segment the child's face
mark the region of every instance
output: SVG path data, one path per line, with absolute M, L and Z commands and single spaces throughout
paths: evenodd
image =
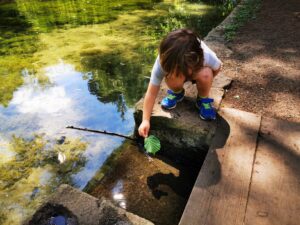
M 169 79 L 175 79 L 184 77 L 186 81 L 187 80 L 194 80 L 198 73 L 201 69 L 200 67 L 199 69 L 195 71 L 194 72 L 192 68 L 189 68 L 188 71 L 188 75 L 184 75 L 183 72 L 176 70 L 172 73 L 168 74 Z

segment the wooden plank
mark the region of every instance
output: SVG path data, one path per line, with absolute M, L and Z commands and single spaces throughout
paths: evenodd
M 300 224 L 300 124 L 283 121 L 267 118 L 263 118 L 262 121 L 261 133 L 258 144 L 251 185 L 245 220 L 245 224 L 266 225 L 293 225 Z
M 181 225 L 226 225 L 243 224 L 246 209 L 246 205 L 250 181 L 256 146 L 257 135 L 260 125 L 261 117 L 254 114 L 233 109 L 223 108 L 220 110 L 221 122 L 214 140 L 213 144 L 209 150 L 208 154 L 197 179 L 187 204 L 180 222 Z

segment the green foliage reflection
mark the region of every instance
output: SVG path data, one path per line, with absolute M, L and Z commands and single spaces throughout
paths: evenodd
M 13 158 L 10 161 L 0 164 L 0 189 L 2 190 L 10 187 L 22 179 L 26 179 L 30 174 L 33 168 L 45 167 L 47 165 L 52 165 L 52 172 L 59 178 L 59 182 L 71 183 L 71 175 L 78 172 L 85 164 L 86 159 L 83 155 L 87 145 L 83 142 L 77 139 L 66 139 L 63 144 L 56 144 L 51 147 L 46 147 L 51 143 L 47 140 L 45 140 L 43 136 L 36 135 L 32 140 L 26 140 L 20 137 L 13 136 L 10 143 L 9 150 L 15 154 Z M 59 162 L 58 157 L 59 153 L 64 154 L 66 160 L 62 163 Z
M 83 154 L 88 144 L 77 139 L 62 138 L 54 143 L 43 136 L 36 135 L 30 140 L 19 137 L 13 136 L 8 146 L 1 150 L 14 154 L 3 160 L 0 164 L 0 224 L 6 225 L 21 224 L 23 220 L 37 209 L 39 205 L 45 201 L 45 198 L 55 191 L 60 184 L 67 183 L 74 186 L 73 175 L 80 171 L 85 165 L 86 159 Z M 63 155 L 64 161 L 57 156 Z
M 0 80 L 6 82 L 0 82 L 0 104 L 7 106 L 12 97 L 13 93 L 23 82 L 21 74 L 22 69 L 27 68 L 34 76 L 39 76 L 41 68 L 57 62 L 58 58 L 63 59 L 72 64 L 76 64 L 76 68 L 82 69 L 86 72 L 92 72 L 93 76 L 90 82 L 90 91 L 102 101 L 116 103 L 121 112 L 123 107 L 120 103 L 120 96 L 123 96 L 127 103 L 131 106 L 139 99 L 144 92 L 146 87 L 145 77 L 149 76 L 153 62 L 156 56 L 155 52 L 161 38 L 170 31 L 182 27 L 189 27 L 195 29 L 204 37 L 211 28 L 219 23 L 225 16 L 221 6 L 207 5 L 194 1 L 129 0 L 110 1 L 106 0 L 54 0 L 48 1 L 28 0 L 16 0 L 16 3 L 0 4 L 0 20 L 5 28 L 0 31 L 0 71 Z M 92 27 L 80 25 L 97 24 Z
M 33 61 L 31 57 L 33 53 L 37 50 L 38 44 L 36 33 L 32 30 L 32 26 L 26 19 L 19 11 L 14 3 L 10 3 L 8 4 L 0 4 L 0 76 L 0 104 L 7 106 L 9 102 L 12 98 L 13 93 L 17 88 L 23 84 L 23 80 L 21 76 L 21 70 L 25 68 L 31 69 Z
M 126 98 L 126 104 L 132 106 L 138 101 L 145 89 L 146 83 L 143 77 L 149 75 L 149 67 L 143 65 L 149 64 L 149 61 L 154 61 L 154 48 L 152 48 L 152 55 L 145 55 L 145 57 L 133 58 L 130 60 L 122 56 L 122 53 L 117 52 L 107 53 L 99 53 L 97 54 L 85 52 L 82 56 L 83 57 L 81 61 L 83 66 L 87 71 L 91 71 L 92 76 L 88 83 L 90 91 L 92 94 L 96 95 L 101 102 L 115 102 L 121 112 L 124 107 L 124 102 Z M 144 69 L 148 67 L 148 70 Z M 125 94 L 125 99 L 123 98 Z
M 124 12 L 136 9 L 152 9 L 154 3 L 160 0 L 117 0 L 113 1 L 109 0 L 53 0 L 49 1 L 27 0 L 16 0 L 19 9 L 32 24 L 41 31 L 47 31 L 56 27 L 61 27 L 65 25 L 71 27 L 90 24 L 97 24 L 111 21 L 117 18 L 120 11 Z

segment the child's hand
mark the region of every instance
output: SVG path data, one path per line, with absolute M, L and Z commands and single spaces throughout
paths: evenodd
M 143 121 L 140 125 L 138 129 L 139 135 L 145 138 L 148 137 L 149 130 L 150 128 L 150 122 L 147 120 L 143 120 Z

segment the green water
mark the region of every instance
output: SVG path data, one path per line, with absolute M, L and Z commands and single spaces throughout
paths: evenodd
M 0 0 L 0 210 L 0 224 L 20 224 L 22 220 L 32 214 L 42 201 L 62 183 L 68 183 L 82 190 L 114 149 L 118 148 L 122 143 L 121 139 L 66 130 L 65 126 L 72 125 L 112 131 L 130 135 L 134 130 L 133 109 L 134 104 L 142 96 L 147 86 L 152 65 L 157 53 L 157 46 L 163 35 L 176 28 L 189 27 L 196 29 L 203 36 L 224 18 L 224 8 L 196 1 L 122 0 L 109 1 L 105 0 L 18 0 L 12 1 Z

